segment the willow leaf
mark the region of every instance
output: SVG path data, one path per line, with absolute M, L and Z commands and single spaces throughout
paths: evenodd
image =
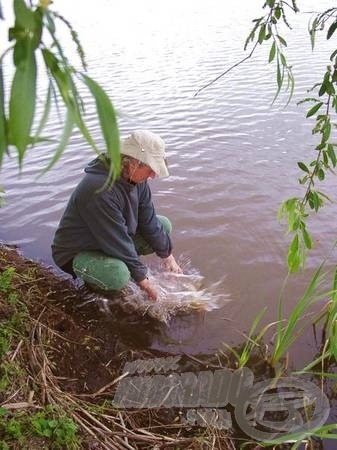
M 276 100 L 281 90 L 283 82 L 284 74 L 284 65 L 281 73 L 279 58 L 277 58 L 277 82 L 278 88 L 273 100 L 272 103 L 273 105 Z
M 327 35 L 327 40 L 330 39 L 333 34 L 337 28 L 337 21 L 336 21 L 332 23 L 328 30 Z
M 279 60 L 277 62 L 277 82 L 278 88 L 280 91 L 282 84 L 282 79 L 280 67 Z
M 108 156 L 114 167 L 114 176 L 118 175 L 120 167 L 119 137 L 116 115 L 112 104 L 107 94 L 95 81 L 86 75 L 82 74 L 83 79 L 95 99 L 99 119 L 106 146 L 106 151 Z
M 6 123 L 6 119 L 5 115 L 4 104 L 5 100 L 4 99 L 4 89 L 3 78 L 2 63 L 0 63 L 0 168 L 3 158 L 3 157 L 7 149 Z
M 323 102 L 319 102 L 310 109 L 309 110 L 307 113 L 306 117 L 308 118 L 315 114 L 321 107 L 323 104 Z
M 298 235 L 296 234 L 291 243 L 288 252 L 288 258 L 287 258 L 289 270 L 291 273 L 297 271 L 301 265 L 302 261 L 299 249 L 299 242 Z
M 278 35 L 277 36 L 280 42 L 283 46 L 287 47 L 287 43 L 286 41 L 282 36 Z
M 316 27 L 318 18 L 316 17 L 313 22 L 312 25 L 312 26 L 309 30 L 310 37 L 312 50 L 314 49 L 315 43 Z
M 24 0 L 14 0 L 15 25 L 20 27 L 24 29 L 30 29 L 30 30 L 34 29 L 35 25 L 34 14 L 32 10 L 28 8 Z
M 300 162 L 296 163 L 298 164 L 299 168 L 307 173 L 311 173 L 310 172 L 308 168 L 305 164 L 306 163 Z
M 37 69 L 34 51 L 30 49 L 24 62 L 24 64 L 20 64 L 16 69 L 12 84 L 11 91 L 9 109 L 9 120 L 8 131 L 10 138 L 10 143 L 17 147 L 19 156 L 19 166 L 21 167 L 23 158 L 27 147 L 34 116 L 36 97 L 36 83 Z M 20 42 L 15 45 L 21 45 Z
M 335 166 L 336 168 L 337 160 L 334 149 L 332 144 L 328 144 L 328 149 L 327 151 L 330 159 L 334 168 Z
M 269 63 L 273 61 L 274 57 L 275 57 L 276 49 L 275 41 L 274 41 L 271 47 L 268 60 Z
M 60 94 L 64 101 L 64 103 L 68 104 L 70 100 L 69 93 L 70 89 L 67 74 L 62 70 L 60 66 L 59 61 L 55 55 L 51 51 L 47 49 L 43 49 L 42 52 L 46 66 L 49 71 L 52 81 L 54 80 L 59 90 Z
M 42 51 L 46 66 L 50 73 L 51 78 L 55 81 L 64 102 L 71 113 L 76 124 L 84 137 L 94 150 L 99 154 L 100 152 L 83 120 L 78 102 L 78 94 L 73 81 L 71 78 L 70 71 L 63 68 L 54 54 L 47 49 L 43 49 Z
M 266 25 L 264 24 L 262 24 L 260 28 L 260 29 L 258 37 L 258 42 L 261 44 L 265 38 L 266 34 Z
M 337 49 L 335 50 L 334 50 L 332 54 L 331 53 L 330 57 L 331 62 L 333 59 L 337 54 Z
M 310 235 L 306 229 L 307 228 L 303 228 L 302 232 L 305 245 L 308 249 L 312 249 L 313 245 L 313 243 Z

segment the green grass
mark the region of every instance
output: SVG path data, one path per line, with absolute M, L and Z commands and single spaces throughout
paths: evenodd
M 78 428 L 71 418 L 67 417 L 62 410 L 56 409 L 55 411 L 51 410 L 45 410 L 37 413 L 31 418 L 30 423 L 34 433 L 39 436 L 47 438 L 52 443 L 52 447 L 57 448 L 61 448 L 64 446 L 74 449 L 79 448 L 79 442 L 77 434 Z
M 27 412 L 17 412 L 11 415 L 9 411 L 0 415 L 0 449 L 7 447 L 4 445 L 17 446 L 29 448 L 31 442 L 40 442 L 44 444 L 42 448 L 75 450 L 80 448 L 80 440 L 78 434 L 78 428 L 71 418 L 67 417 L 65 413 L 59 408 L 49 406 L 40 411 L 32 415 Z
M 280 360 L 289 350 L 294 343 L 302 334 L 307 327 L 312 324 L 312 320 L 303 320 L 303 318 L 308 312 L 313 305 L 330 294 L 329 292 L 322 293 L 319 291 L 323 283 L 325 275 L 322 271 L 325 263 L 325 260 L 315 272 L 309 284 L 304 293 L 296 303 L 287 320 L 286 326 L 283 326 L 284 321 L 283 310 L 283 293 L 284 287 L 287 281 L 287 277 L 281 290 L 278 308 L 278 318 L 276 330 L 276 337 L 271 359 L 271 364 L 275 367 Z
M 225 343 L 222 344 L 234 355 L 240 368 L 246 366 L 248 362 L 252 355 L 253 351 L 261 346 L 261 342 L 268 329 L 274 326 L 275 323 L 268 324 L 261 329 L 257 334 L 256 330 L 263 316 L 267 310 L 267 307 L 264 307 L 258 314 L 254 320 L 249 332 L 248 335 L 244 335 L 246 342 L 240 349 L 236 349 L 232 347 Z
M 33 448 L 63 449 L 74 450 L 80 448 L 80 440 L 78 434 L 78 427 L 70 417 L 61 408 L 48 405 L 34 414 L 25 410 L 8 410 L 4 407 L 0 407 L 0 450 L 8 450 L 12 448 L 28 449 Z M 0 320 L 0 390 L 4 398 L 12 399 L 12 392 L 25 392 L 27 388 L 27 381 L 29 377 L 26 368 L 22 366 L 21 359 L 12 357 L 20 341 L 27 341 L 29 334 L 29 316 L 27 307 L 20 297 L 20 291 L 15 288 L 15 281 L 16 271 L 12 266 L 0 273 L 0 306 L 5 313 Z
M 8 268 L 0 274 L 0 292 L 2 292 L 6 293 L 12 289 L 12 283 L 13 277 L 15 273 L 15 269 L 14 267 L 10 267 Z
M 20 339 L 26 339 L 26 332 L 27 310 L 26 305 L 19 300 L 19 296 L 13 285 L 13 279 L 16 273 L 14 267 L 9 267 L 0 274 L 0 294 L 3 307 L 5 311 L 5 317 L 0 322 L 0 392 L 4 391 L 16 380 L 23 376 L 24 372 L 15 361 L 11 360 L 5 356 L 17 347 L 16 346 Z
M 283 293 L 289 278 L 289 274 L 285 279 L 279 294 L 277 321 L 267 324 L 257 332 L 258 327 L 268 307 L 264 308 L 258 313 L 253 322 L 249 332 L 245 337 L 246 343 L 237 350 L 225 343 L 224 344 L 236 358 L 240 368 L 246 365 L 255 349 L 260 347 L 264 336 L 270 328 L 276 326 L 275 343 L 270 355 L 264 355 L 272 367 L 276 368 L 289 351 L 294 343 L 313 322 L 313 318 L 305 320 L 303 319 L 311 310 L 312 306 L 323 298 L 333 295 L 333 301 L 331 305 L 331 309 L 328 328 L 331 338 L 330 340 L 336 351 L 337 357 L 337 293 L 336 289 L 337 283 L 337 272 L 336 272 L 333 291 L 327 292 L 320 292 L 325 276 L 323 271 L 325 260 L 314 273 L 303 295 L 299 298 L 289 316 L 285 317 L 283 313 Z M 282 367 L 278 369 L 277 373 L 281 375 L 284 369 Z

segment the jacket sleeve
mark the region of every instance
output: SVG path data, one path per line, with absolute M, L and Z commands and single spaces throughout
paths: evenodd
M 90 198 L 86 201 L 81 200 L 77 207 L 80 215 L 88 227 L 98 245 L 98 248 L 105 253 L 124 262 L 127 266 L 133 279 L 137 282 L 141 281 L 146 278 L 147 268 L 143 265 L 139 259 L 132 239 L 128 233 L 126 223 L 121 211 L 121 206 L 117 198 L 104 192 L 103 194 L 95 195 Z
M 165 232 L 163 226 L 156 215 L 154 206 L 152 201 L 150 188 L 147 183 L 146 183 L 139 202 L 138 217 L 138 231 L 159 257 L 164 258 L 168 257 L 172 251 L 172 243 L 169 234 Z

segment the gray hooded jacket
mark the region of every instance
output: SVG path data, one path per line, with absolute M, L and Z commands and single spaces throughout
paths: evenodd
M 170 256 L 172 249 L 172 244 L 170 238 L 157 218 L 151 196 L 151 192 L 147 181 L 135 185 L 130 183 L 122 178 L 117 179 L 111 187 L 101 192 L 97 192 L 105 183 L 109 170 L 100 158 L 96 158 L 85 169 L 86 174 L 72 194 L 55 235 L 52 247 L 52 254 L 55 262 L 60 268 L 73 259 L 79 252 L 87 250 L 100 250 L 106 254 L 123 261 L 127 266 L 133 279 L 138 282 L 146 278 L 147 268 L 139 259 L 132 239 L 138 231 L 159 257 L 164 258 Z

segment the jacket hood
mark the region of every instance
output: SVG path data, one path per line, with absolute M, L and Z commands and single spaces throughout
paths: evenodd
M 88 164 L 85 168 L 84 171 L 87 173 L 97 174 L 106 175 L 109 173 L 109 164 L 105 156 L 103 155 L 99 155 L 99 156 L 90 162 Z
M 88 164 L 84 169 L 85 173 L 104 176 L 104 178 L 107 178 L 109 174 L 109 161 L 105 154 L 102 154 L 90 162 Z M 114 182 L 124 186 L 127 191 L 131 191 L 137 188 L 136 184 L 130 183 L 126 180 L 119 176 Z M 145 182 L 141 184 L 146 184 L 146 180 Z

